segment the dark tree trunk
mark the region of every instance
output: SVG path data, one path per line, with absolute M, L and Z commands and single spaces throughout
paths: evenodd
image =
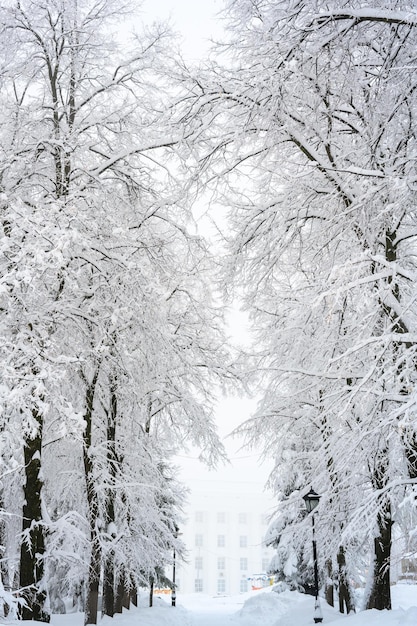
M 133 606 L 137 607 L 138 605 L 138 594 L 137 587 L 134 585 L 132 588 L 131 593 L 130 595 Z
M 109 553 L 106 557 L 104 565 L 103 582 L 103 592 L 102 615 L 114 616 L 115 603 L 114 582 L 115 579 L 114 574 L 114 557 L 113 553 Z
M 24 535 L 22 539 L 20 555 L 20 594 L 25 599 L 26 605 L 21 607 L 21 618 L 27 620 L 34 620 L 42 622 L 50 622 L 50 616 L 45 610 L 45 604 L 47 595 L 42 582 L 44 573 L 43 556 L 45 551 L 44 530 L 42 522 L 42 514 L 41 495 L 43 483 L 40 477 L 41 463 L 42 425 L 42 417 L 36 409 L 33 409 L 33 416 L 38 425 L 37 432 L 33 438 L 26 437 L 24 446 L 25 480 L 23 489 L 24 493 L 23 518 L 22 529 Z
M 0 546 L 1 554 L 0 567 L 0 571 L 1 581 L 5 590 L 10 591 L 10 585 L 9 572 L 7 564 L 6 555 L 7 549 L 6 551 L 7 541 L 6 524 L 4 518 L 0 518 Z M 10 606 L 3 600 L 2 613 L 3 613 L 2 617 L 7 617 L 9 613 Z M 0 510 L 5 510 L 4 503 L 2 495 L 0 498 Z
M 100 582 L 101 558 L 101 549 L 98 537 L 96 533 L 92 533 L 91 548 L 91 553 L 87 588 L 85 614 L 85 625 L 92 625 L 97 624 L 99 588 Z
M 351 587 L 348 578 L 346 570 L 346 563 L 344 547 L 340 545 L 337 557 L 338 566 L 339 588 L 339 609 L 340 613 L 344 613 L 346 608 L 347 613 L 355 612 L 355 605 L 353 599 Z
M 382 503 L 377 516 L 377 525 L 378 533 L 374 540 L 374 553 L 373 576 L 372 585 L 366 608 L 370 610 L 374 608 L 380 610 L 391 609 L 390 572 L 391 545 L 392 543 L 392 530 L 391 507 L 388 499 Z M 376 477 L 376 488 L 382 488 L 380 475 Z M 385 474 L 384 468 L 382 471 L 382 480 Z
M 123 568 L 120 572 L 117 585 L 115 608 L 115 613 L 122 613 L 123 608 L 130 609 L 130 595 L 129 590 L 127 584 L 126 574 Z
M 326 601 L 330 606 L 334 607 L 334 595 L 333 574 L 333 568 L 331 560 L 326 561 L 326 566 L 327 574 L 325 586 L 325 597 Z
M 99 505 L 97 492 L 95 486 L 93 460 L 91 455 L 92 437 L 92 424 L 94 401 L 95 394 L 99 373 L 100 366 L 98 363 L 91 383 L 87 384 L 85 406 L 85 423 L 83 455 L 90 530 L 90 538 L 91 552 L 89 570 L 86 591 L 85 625 L 97 624 L 99 588 L 100 584 L 101 562 L 102 552 L 99 537 Z
M 106 517 L 107 533 L 115 521 L 115 498 L 114 485 L 117 468 L 116 447 L 116 429 L 117 407 L 116 381 L 114 378 L 110 384 L 110 409 L 107 415 L 107 469 L 110 478 L 106 496 Z M 104 563 L 103 590 L 103 596 L 102 615 L 106 615 L 113 617 L 115 610 L 115 596 L 114 589 L 115 583 L 114 560 L 114 550 L 109 550 Z M 108 541 L 112 541 L 115 537 L 111 536 Z
M 84 586 L 83 582 L 81 582 L 75 586 L 75 588 L 73 596 L 73 605 L 76 609 L 76 610 L 80 612 L 84 612 L 85 610 L 85 601 Z
M 128 610 L 130 607 L 130 591 L 125 587 L 123 595 L 122 603 L 123 607 L 124 608 Z
M 154 581 L 153 576 L 150 581 L 149 601 L 149 607 L 152 607 L 153 605 L 153 601 L 154 585 Z
M 414 432 L 404 437 L 404 446 L 408 472 L 410 479 L 417 479 L 417 433 Z
M 125 579 L 124 572 L 120 571 L 118 579 L 116 591 L 115 610 L 116 613 L 122 613 L 124 603 L 125 583 Z

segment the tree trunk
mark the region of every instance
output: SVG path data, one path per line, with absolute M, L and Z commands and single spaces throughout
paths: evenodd
M 91 553 L 89 571 L 87 583 L 87 588 L 85 614 L 85 625 L 92 625 L 97 624 L 98 604 L 100 578 L 101 562 L 101 549 L 98 536 L 94 534 L 91 544 Z
M 149 601 L 149 607 L 151 607 L 153 606 L 153 602 L 154 584 L 154 579 L 152 576 L 150 582 Z
M 345 607 L 347 613 L 355 612 L 355 605 L 353 600 L 351 587 L 347 576 L 346 567 L 346 563 L 344 547 L 340 545 L 337 557 L 339 582 L 339 609 L 340 613 L 344 613 Z
M 390 580 L 390 563 L 392 526 L 390 505 L 387 503 L 384 509 L 378 515 L 377 521 L 378 531 L 378 535 L 374 540 L 374 548 L 375 554 L 373 568 L 373 581 L 371 591 L 367 603 L 366 608 L 371 609 L 375 608 L 380 610 L 391 609 Z
M 117 585 L 115 607 L 115 613 L 122 613 L 123 608 L 130 609 L 130 594 L 127 585 L 126 574 L 123 567 L 120 572 Z
M 75 586 L 75 588 L 73 596 L 73 607 L 75 607 L 77 611 L 82 612 L 86 611 L 85 610 L 85 603 L 84 590 L 84 586 L 83 582 L 81 582 Z
M 85 428 L 83 440 L 83 456 L 90 531 L 90 538 L 91 552 L 89 570 L 86 592 L 85 621 L 85 625 L 97 624 L 98 604 L 102 552 L 99 537 L 99 507 L 98 496 L 95 487 L 93 460 L 91 455 L 92 439 L 92 422 L 95 392 L 99 374 L 100 366 L 98 362 L 92 381 L 87 385 L 85 403 Z
M 47 595 L 42 582 L 44 573 L 43 556 L 45 551 L 44 532 L 42 521 L 42 512 L 41 495 L 43 483 L 40 477 L 41 463 L 42 423 L 42 415 L 34 408 L 33 416 L 38 425 L 37 432 L 33 438 L 26 437 L 24 446 L 25 480 L 23 489 L 24 493 L 23 518 L 22 529 L 24 535 L 22 539 L 20 555 L 20 593 L 27 605 L 21 607 L 21 618 L 25 620 L 34 620 L 42 622 L 50 622 L 50 616 L 45 610 L 45 604 Z
M 124 608 L 128 610 L 130 607 L 130 592 L 125 586 L 122 600 L 123 609 Z
M 109 535 L 109 542 L 114 539 L 112 527 L 115 522 L 115 508 L 114 485 L 117 467 L 116 448 L 116 427 L 117 409 L 116 380 L 113 376 L 110 382 L 110 408 L 107 414 L 107 469 L 110 478 L 106 496 L 106 530 Z M 106 557 L 104 566 L 103 587 L 103 596 L 102 615 L 106 615 L 113 617 L 115 610 L 115 599 L 114 586 L 115 582 L 114 563 L 114 551 L 110 550 Z
M 404 443 L 405 455 L 407 463 L 408 474 L 411 479 L 417 479 L 417 433 L 413 432 L 412 434 L 408 433 L 404 438 Z
M 133 605 L 133 606 L 137 607 L 138 605 L 138 592 L 137 587 L 132 577 L 131 578 L 131 587 L 130 598 Z
M 125 583 L 125 579 L 124 572 L 120 571 L 116 590 L 115 611 L 117 613 L 122 613 L 124 603 Z
M 103 580 L 103 589 L 102 612 L 102 616 L 106 615 L 112 617 L 114 616 L 115 604 L 114 581 L 114 555 L 112 551 L 106 557 L 104 565 Z
M 1 553 L 0 566 L 0 570 L 1 582 L 3 587 L 6 591 L 10 591 L 10 586 L 9 571 L 6 558 L 7 550 L 6 551 L 7 542 L 7 538 L 5 518 L 4 520 L 3 516 L 0 520 L 0 545 Z M 2 617 L 7 617 L 9 614 L 10 608 L 3 598 L 2 603 Z M 3 496 L 0 496 L 0 511 L 5 509 L 4 505 Z
M 334 607 L 334 596 L 333 573 L 333 569 L 332 562 L 330 559 L 326 561 L 326 565 L 327 575 L 325 585 L 325 597 L 326 601 L 330 606 Z

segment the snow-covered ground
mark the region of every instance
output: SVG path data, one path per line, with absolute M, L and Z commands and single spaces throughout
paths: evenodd
M 169 599 L 155 598 L 154 606 L 150 608 L 144 605 L 112 618 L 99 619 L 100 626 L 303 626 L 313 624 L 314 598 L 288 591 L 279 594 L 268 590 L 263 590 L 231 597 L 213 597 L 197 594 L 184 595 L 178 594 L 177 607 L 171 607 Z M 350 616 L 342 615 L 322 601 L 323 625 L 332 622 L 333 626 L 417 626 L 417 585 L 397 585 L 392 588 L 393 611 L 373 611 L 360 612 Z M 53 615 L 51 622 L 52 626 L 83 626 L 83 616 L 80 612 L 64 615 Z M 22 623 L 5 620 L 2 624 L 18 625 Z

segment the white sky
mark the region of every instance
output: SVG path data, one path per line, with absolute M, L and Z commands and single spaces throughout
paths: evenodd
M 184 56 L 188 59 L 192 60 L 204 57 L 210 47 L 210 38 L 215 39 L 221 37 L 222 29 L 220 20 L 216 19 L 216 15 L 223 7 L 223 0 L 144 0 L 141 11 L 144 22 L 148 23 L 154 21 L 169 19 L 174 29 L 182 35 L 182 48 Z
M 145 0 L 142 6 L 142 18 L 146 22 L 169 19 L 174 29 L 182 35 L 182 53 L 187 60 L 204 59 L 211 45 L 210 39 L 220 40 L 222 36 L 222 20 L 216 16 L 224 6 L 224 0 Z M 232 483 L 238 488 L 246 481 L 258 484 L 261 491 L 271 468 L 260 464 L 257 453 L 253 451 L 239 450 L 241 442 L 227 438 L 223 442 L 232 461 L 232 466 L 219 468 L 218 472 L 208 471 L 189 457 L 183 459 L 183 479 L 189 478 L 188 482 L 194 489 L 197 481 L 203 489 L 217 481 Z M 253 400 L 242 398 L 228 398 L 219 402 L 217 420 L 220 433 L 224 438 L 240 423 L 248 419 L 256 404 Z M 245 318 L 238 313 L 233 315 L 234 331 L 244 332 Z
M 222 21 L 217 14 L 224 8 L 224 0 L 144 0 L 141 9 L 142 20 L 149 24 L 154 21 L 169 20 L 174 30 L 181 34 L 181 49 L 186 60 L 203 60 L 210 48 L 212 40 L 220 40 L 222 36 Z M 234 484 L 237 489 L 242 489 L 245 482 L 258 485 L 261 492 L 263 489 L 271 468 L 271 464 L 260 464 L 257 451 L 240 450 L 242 443 L 235 439 L 225 438 L 224 443 L 232 462 L 232 466 L 222 467 L 216 472 L 209 470 L 196 461 L 192 453 L 179 459 L 182 466 L 182 479 L 193 489 L 209 490 L 215 483 Z M 244 398 L 229 398 L 219 401 L 217 416 L 219 431 L 222 437 L 226 437 L 236 426 L 249 418 L 256 405 L 255 401 Z M 244 333 L 245 318 L 242 314 L 233 313 L 233 325 L 236 332 Z

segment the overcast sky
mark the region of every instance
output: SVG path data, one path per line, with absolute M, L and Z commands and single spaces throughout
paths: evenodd
M 144 0 L 142 7 L 144 22 L 169 19 L 175 31 L 181 33 L 183 39 L 182 48 L 184 56 L 190 59 L 203 58 L 210 46 L 210 38 L 220 38 L 222 30 L 220 20 L 216 19 L 216 15 L 223 7 L 223 0 Z
M 245 484 L 257 484 L 261 492 L 272 467 L 271 463 L 260 464 L 258 452 L 240 449 L 243 442 L 226 437 L 236 426 L 249 418 L 256 405 L 255 401 L 243 398 L 229 398 L 219 401 L 217 420 L 220 434 L 224 440 L 232 465 L 219 467 L 217 472 L 209 471 L 196 461 L 197 451 L 184 454 L 179 460 L 182 466 L 183 478 L 195 490 L 197 482 L 201 490 L 207 489 L 214 483 L 234 483 L 238 489 Z M 173 29 L 181 34 L 183 54 L 187 60 L 204 59 L 211 45 L 210 39 L 219 40 L 222 35 L 222 21 L 216 16 L 224 5 L 224 0 L 144 0 L 142 7 L 142 18 L 145 23 L 169 19 Z M 244 334 L 246 319 L 242 314 L 234 314 L 233 326 Z

